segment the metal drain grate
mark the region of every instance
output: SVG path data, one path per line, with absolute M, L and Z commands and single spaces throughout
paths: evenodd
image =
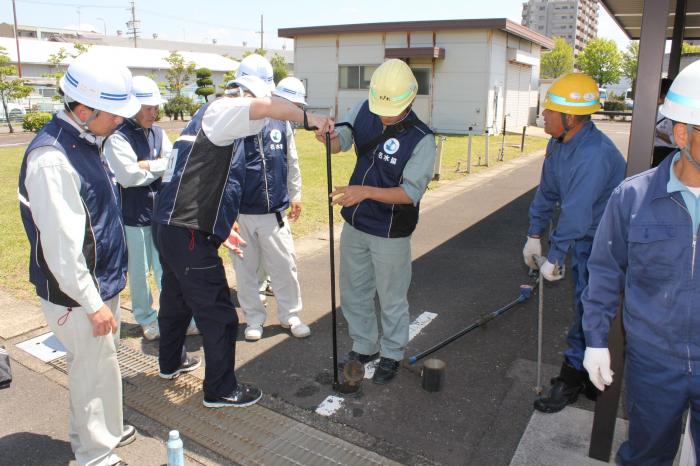
M 118 355 L 124 386 L 124 402 L 132 408 L 170 428 L 178 429 L 182 434 L 205 447 L 241 465 L 374 465 L 399 464 L 381 456 L 282 415 L 259 405 L 241 409 L 207 409 L 202 404 L 201 380 L 190 374 L 183 374 L 174 380 L 167 381 L 158 377 L 158 360 L 121 344 Z M 64 373 L 67 369 L 65 356 L 49 363 Z

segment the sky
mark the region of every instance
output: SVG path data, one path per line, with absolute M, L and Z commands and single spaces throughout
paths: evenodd
M 280 28 L 358 23 L 483 18 L 508 18 L 520 24 L 523 1 L 513 0 L 439 0 L 431 2 L 411 0 L 355 0 L 344 2 L 261 0 L 257 2 L 234 0 L 135 0 L 136 18 L 141 21 L 141 37 L 150 38 L 155 34 L 162 39 L 196 42 L 216 42 L 220 44 L 258 46 L 260 42 L 260 20 L 263 16 L 263 44 L 265 48 L 293 48 L 293 40 L 279 38 L 276 31 Z M 89 30 L 115 35 L 117 30 L 126 31 L 126 22 L 131 19 L 131 0 L 15 0 L 18 24 Z M 621 50 L 630 42 L 601 6 L 598 36 L 615 40 Z M 12 0 L 0 0 L 0 22 L 12 23 Z

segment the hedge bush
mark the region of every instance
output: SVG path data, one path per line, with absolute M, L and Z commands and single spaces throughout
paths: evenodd
M 624 102 L 615 100 L 607 100 L 604 104 L 604 110 L 607 111 L 625 111 L 626 109 Z
M 42 127 L 52 119 L 52 114 L 47 112 L 29 112 L 24 115 L 22 125 L 23 129 L 30 131 L 35 132 L 39 131 Z

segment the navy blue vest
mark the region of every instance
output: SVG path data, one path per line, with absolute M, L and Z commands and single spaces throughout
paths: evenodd
M 227 238 L 238 215 L 245 176 L 245 160 L 243 156 L 234 156 L 243 139 L 238 139 L 228 146 L 218 146 L 212 143 L 201 129 L 203 115 L 210 104 L 205 104 L 187 125 L 174 145 L 170 161 L 170 166 L 164 175 L 162 184 L 156 198 L 153 221 L 161 224 L 177 226 L 215 235 L 221 243 Z
M 246 164 L 245 187 L 240 208 L 240 214 L 261 214 L 281 212 L 287 209 L 289 205 L 287 182 L 288 167 L 287 156 L 286 121 L 268 119 L 264 129 L 257 135 L 246 137 L 243 144 L 239 144 L 236 156 L 240 156 L 244 153 Z
M 160 178 L 145 186 L 136 186 L 126 188 L 120 185 L 121 205 L 124 224 L 129 226 L 138 227 L 150 226 L 151 222 L 154 200 L 161 183 Z M 163 129 L 156 125 L 152 125 L 153 143 L 147 136 L 149 130 L 141 127 L 133 119 L 126 119 L 115 132 L 125 138 L 136 154 L 138 161 L 147 160 L 159 159 L 164 135 Z
M 117 197 L 116 188 L 102 161 L 99 147 L 79 138 L 79 131 L 68 123 L 55 116 L 52 120 L 44 126 L 27 148 L 20 170 L 19 183 L 19 193 L 26 199 L 28 198 L 25 184 L 28 153 L 40 147 L 52 146 L 63 152 L 80 178 L 80 195 L 85 210 L 86 218 L 83 246 L 83 253 L 88 268 L 104 302 L 116 295 L 125 287 L 127 262 L 125 239 Z M 25 230 L 31 246 L 30 267 L 30 281 L 35 285 L 37 294 L 42 298 L 54 304 L 70 307 L 80 306 L 75 300 L 61 291 L 58 283 L 46 264 L 40 240 L 41 232 L 37 229 L 31 214 L 31 207 L 20 202 L 20 211 Z
M 403 171 L 415 148 L 421 139 L 432 132 L 424 123 L 418 119 L 412 110 L 404 121 L 413 120 L 415 124 L 402 127 L 392 136 L 383 139 L 363 153 L 358 153 L 355 167 L 348 185 L 359 185 L 386 188 L 399 187 L 403 179 Z M 390 238 L 405 237 L 411 235 L 417 225 L 419 205 L 405 204 L 388 204 L 370 200 L 364 200 L 359 204 L 341 209 L 341 214 L 345 220 L 358 230 L 372 235 Z M 356 148 L 364 147 L 383 132 L 384 128 L 380 118 L 369 111 L 369 102 L 365 101 L 358 113 L 354 123 L 354 142 Z

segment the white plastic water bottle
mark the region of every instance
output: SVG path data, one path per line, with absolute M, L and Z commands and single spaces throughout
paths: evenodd
M 181 439 L 177 430 L 173 430 L 169 432 L 169 438 L 167 444 L 167 466 L 184 466 L 184 460 L 183 443 Z

